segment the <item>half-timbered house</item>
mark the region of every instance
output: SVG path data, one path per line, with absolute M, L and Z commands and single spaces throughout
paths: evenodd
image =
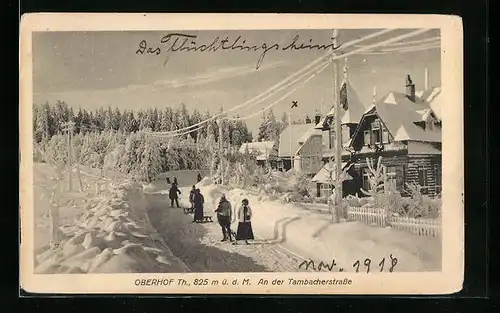
M 417 183 L 424 194 L 435 195 L 441 192 L 441 137 L 440 98 L 440 88 L 427 88 L 420 92 L 416 92 L 409 74 L 406 80 L 406 93 L 390 92 L 372 105 L 362 116 L 350 140 L 348 148 L 351 152 L 351 160 L 354 164 L 354 169 L 356 173 L 353 177 L 356 189 L 369 189 L 369 171 L 366 159 L 370 158 L 375 160 L 382 156 L 382 164 L 386 166 L 386 172 L 387 182 L 404 194 L 408 183 Z

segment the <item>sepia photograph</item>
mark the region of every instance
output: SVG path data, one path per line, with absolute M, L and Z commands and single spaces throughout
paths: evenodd
M 79 29 L 30 31 L 30 95 L 22 100 L 22 110 L 30 111 L 20 126 L 27 135 L 22 146 L 28 146 L 31 185 L 21 183 L 21 189 L 31 189 L 29 207 L 21 207 L 21 220 L 28 210 L 30 225 L 23 222 L 23 232 L 29 232 L 29 252 L 23 254 L 32 268 L 20 268 L 40 278 L 63 274 L 66 284 L 82 274 L 137 274 L 129 285 L 159 287 L 175 283 L 177 288 L 200 285 L 210 289 L 233 277 L 233 273 L 285 273 L 293 275 L 247 280 L 254 288 L 267 286 L 349 285 L 360 276 L 406 273 L 441 274 L 445 268 L 444 245 L 446 213 L 461 221 L 463 208 L 443 205 L 444 193 L 463 205 L 455 190 L 462 189 L 463 169 L 448 171 L 455 181 L 444 180 L 444 164 L 463 163 L 446 159 L 461 156 L 445 154 L 442 147 L 462 142 L 443 135 L 443 129 L 458 129 L 448 112 L 463 109 L 459 90 L 444 91 L 442 27 L 384 27 L 379 23 L 367 28 L 366 23 L 357 28 L 347 27 L 228 29 L 183 28 L 114 30 Z M 215 281 L 204 276 L 168 276 L 191 273 L 228 275 Z M 461 222 L 454 222 L 453 229 L 461 229 Z M 250 277 L 240 278 L 239 287 Z M 446 186 L 457 182 L 455 189 Z

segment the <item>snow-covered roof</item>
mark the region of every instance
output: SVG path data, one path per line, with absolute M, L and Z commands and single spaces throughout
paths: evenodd
M 260 142 L 255 142 L 243 143 L 240 148 L 238 152 L 243 153 L 248 149 L 249 152 L 253 154 L 257 154 L 257 159 L 260 160 L 266 160 L 272 153 L 275 142 L 276 141 L 264 141 Z
M 290 151 L 293 151 L 294 156 L 300 148 L 311 136 L 316 135 L 321 135 L 321 131 L 315 129 L 315 124 L 299 124 L 297 125 L 289 125 L 281 132 L 280 137 L 279 146 L 279 150 L 278 157 L 290 157 Z
M 441 95 L 441 87 L 435 87 L 425 90 L 419 91 L 415 93 L 418 98 L 422 101 L 428 103 L 434 114 L 439 120 L 443 120 L 442 119 L 441 111 L 443 98 Z
M 432 143 L 422 142 L 409 142 L 408 145 L 408 153 L 414 155 L 424 154 L 427 155 L 442 155 L 441 150 L 435 147 Z
M 345 109 L 342 111 L 341 124 L 358 124 L 366 110 L 367 109 L 348 80 L 344 80 L 341 85 L 340 94 L 341 107 Z M 335 111 L 335 105 L 327 115 L 328 116 L 334 115 Z
M 311 180 L 312 182 L 323 183 L 333 183 L 336 179 L 336 164 L 332 162 L 333 163 L 326 163 Z M 342 178 L 344 180 L 352 180 L 353 178 L 349 174 L 344 172 Z M 342 163 L 342 167 L 343 171 L 346 167 L 348 163 Z M 331 174 L 331 178 L 330 180 L 330 176 Z
M 422 121 L 423 116 L 430 108 L 429 104 L 419 98 L 414 102 L 409 99 L 404 93 L 395 92 L 391 92 L 375 104 L 375 108 L 378 115 L 388 130 L 393 136 L 395 141 L 411 140 L 416 141 L 437 142 L 441 142 L 441 132 L 439 129 L 431 130 L 425 130 L 414 123 Z

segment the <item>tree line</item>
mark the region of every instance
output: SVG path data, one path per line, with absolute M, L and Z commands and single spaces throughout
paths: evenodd
M 142 109 L 137 111 L 106 108 L 102 107 L 93 111 L 81 108 L 76 111 L 62 100 L 52 105 L 48 103 L 34 104 L 33 111 L 33 131 L 35 143 L 50 139 L 53 135 L 63 134 L 64 123 L 72 120 L 75 124 L 75 134 L 85 134 L 91 132 L 120 132 L 128 134 L 140 131 L 165 132 L 187 128 L 212 117 L 211 113 L 207 110 L 202 115 L 196 108 L 190 113 L 182 102 L 178 108 L 167 107 L 163 110 L 158 108 Z M 242 120 L 233 121 L 223 120 L 223 126 L 224 142 L 237 146 L 253 140 L 253 134 Z M 200 129 L 181 136 L 184 140 L 189 137 L 197 141 L 201 138 L 206 138 L 209 134 L 214 136 L 217 141 L 219 135 L 217 122 L 212 120 Z

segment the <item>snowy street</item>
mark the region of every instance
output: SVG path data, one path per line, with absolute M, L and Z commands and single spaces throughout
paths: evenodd
M 148 210 L 151 222 L 170 247 L 171 251 L 179 258 L 194 272 L 266 272 L 270 271 L 281 272 L 297 272 L 299 265 L 303 260 L 286 251 L 277 243 L 269 243 L 262 240 L 256 240 L 250 245 L 241 244 L 233 245 L 228 242 L 221 242 L 222 236 L 220 227 L 216 220 L 211 223 L 197 224 L 192 222 L 192 214 L 185 215 L 182 208 L 171 208 L 166 195 L 148 195 L 150 202 Z M 237 227 L 234 222 L 231 227 Z
M 424 270 L 431 271 L 438 270 L 441 266 L 440 242 L 435 238 L 421 237 L 389 228 L 372 227 L 356 222 L 344 222 L 333 225 L 330 221 L 330 215 L 317 209 L 312 209 L 300 204 L 285 204 L 275 201 L 270 201 L 248 191 L 236 189 L 231 190 L 221 189 L 215 185 L 199 186 L 205 198 L 205 215 L 212 215 L 215 222 L 200 224 L 192 223 L 193 215 L 184 213 L 182 208 L 171 208 L 166 191 L 158 191 L 147 196 L 149 203 L 147 210 L 152 224 L 170 248 L 175 256 L 181 259 L 193 272 L 224 272 L 267 271 L 284 272 L 311 271 L 313 268 L 306 269 L 302 262 L 312 260 L 317 265 L 321 262 L 330 264 L 334 258 L 336 265 L 331 271 L 356 272 L 355 262 L 359 260 L 362 264 L 367 257 L 373 264 L 370 271 L 380 271 L 381 267 L 376 267 L 384 258 L 386 263 L 383 270 L 388 272 L 392 258 L 397 259 L 393 270 L 404 272 Z M 213 211 L 222 191 L 226 193 L 234 208 L 244 198 L 249 198 L 254 214 L 252 225 L 257 239 L 250 245 L 241 244 L 233 245 L 227 242 L 220 242 L 222 234 Z M 189 187 L 183 187 L 179 201 L 182 207 L 190 206 L 186 198 L 189 193 Z M 232 229 L 236 231 L 237 223 L 232 223 Z M 361 265 L 359 271 L 367 271 Z M 326 267 L 321 271 L 330 271 Z

